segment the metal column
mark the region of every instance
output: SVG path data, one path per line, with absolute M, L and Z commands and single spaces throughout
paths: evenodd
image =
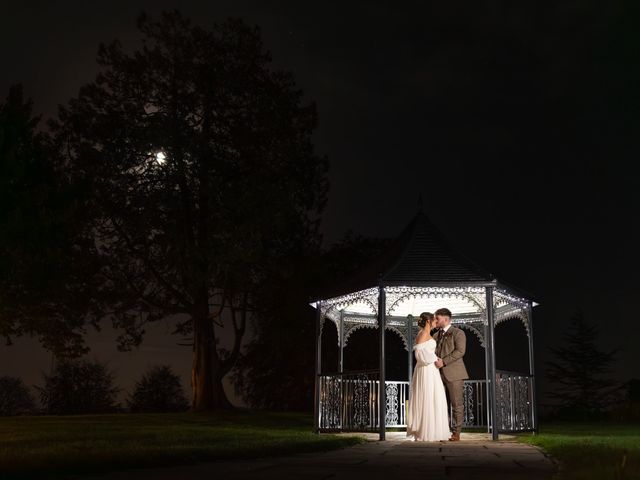
M 529 360 L 529 372 L 532 378 L 531 381 L 531 396 L 532 406 L 531 404 L 532 426 L 537 434 L 538 428 L 538 422 L 536 394 L 535 369 L 534 354 L 533 331 L 532 304 L 530 300 L 527 304 L 528 330 Z
M 492 417 L 491 416 L 492 413 L 491 408 L 491 397 L 490 386 L 491 382 L 490 365 L 491 361 L 490 358 L 489 335 L 488 316 L 486 325 L 485 323 L 484 337 L 485 359 L 485 372 L 486 386 L 485 391 L 486 417 L 487 433 L 491 432 Z
M 413 316 L 409 315 L 407 319 L 407 334 L 406 339 L 407 337 L 408 355 L 408 375 L 409 387 L 410 389 L 412 379 L 413 369 Z
M 320 384 L 321 362 L 321 317 L 322 313 L 321 312 L 322 302 L 318 301 L 316 304 L 316 348 L 315 371 L 315 382 L 314 405 L 314 429 L 316 433 L 319 433 L 320 427 Z
M 487 324 L 487 336 L 486 340 L 489 358 L 489 363 L 488 367 L 490 377 L 488 386 L 490 393 L 491 421 L 492 426 L 491 431 L 493 440 L 498 440 L 498 430 L 499 420 L 497 410 L 496 366 L 495 361 L 495 353 L 494 330 L 495 321 L 494 316 L 493 293 L 494 289 L 493 285 L 486 288 L 486 302 Z
M 342 374 L 344 371 L 344 314 L 342 310 L 340 312 L 340 322 L 338 335 L 339 335 L 340 352 L 339 359 L 339 372 Z
M 386 294 L 384 287 L 380 286 L 378 298 L 378 316 L 379 338 L 379 371 L 378 399 L 379 421 L 379 440 L 385 440 L 386 430 L 386 382 L 385 359 L 385 343 L 386 321 Z

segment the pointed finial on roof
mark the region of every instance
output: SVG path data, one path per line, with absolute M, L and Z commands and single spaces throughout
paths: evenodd
M 417 209 L 418 213 L 423 213 L 423 198 L 422 193 L 420 193 L 418 199 L 417 205 Z

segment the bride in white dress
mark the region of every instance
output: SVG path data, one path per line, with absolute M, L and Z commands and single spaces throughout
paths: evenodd
M 436 342 L 430 334 L 431 329 L 435 327 L 434 315 L 428 312 L 424 312 L 419 316 L 418 325 L 421 329 L 416 338 L 416 343 L 413 347 L 417 363 L 413 373 L 411 384 L 409 403 L 407 414 L 407 436 L 413 436 L 415 441 L 439 441 L 448 440 L 451 436 L 449 428 L 448 411 L 445 390 L 440 373 L 434 364 L 437 359 L 435 354 Z

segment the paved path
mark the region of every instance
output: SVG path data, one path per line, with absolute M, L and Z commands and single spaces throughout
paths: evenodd
M 351 480 L 357 479 L 372 480 L 405 480 L 416 478 L 428 480 L 453 479 L 478 479 L 501 480 L 511 479 L 526 480 L 550 479 L 555 469 L 553 462 L 539 449 L 513 441 L 509 436 L 498 442 L 492 442 L 484 434 L 463 434 L 461 442 L 445 442 L 431 443 L 407 441 L 403 433 L 388 433 L 386 442 L 373 441 L 345 449 L 321 453 L 300 454 L 286 457 L 276 457 L 244 461 L 205 463 L 199 465 L 117 472 L 97 478 L 108 480 L 166 480 L 170 479 L 209 480 L 214 478 L 228 480 L 312 479 Z

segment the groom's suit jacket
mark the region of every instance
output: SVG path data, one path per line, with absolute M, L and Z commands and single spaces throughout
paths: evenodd
M 448 382 L 468 379 L 469 377 L 463 359 L 466 349 L 466 335 L 461 329 L 454 326 L 451 326 L 446 333 L 442 330 L 438 331 L 435 338 L 437 343 L 436 351 L 436 355 L 443 360 L 444 365 L 441 369 L 441 373 Z

